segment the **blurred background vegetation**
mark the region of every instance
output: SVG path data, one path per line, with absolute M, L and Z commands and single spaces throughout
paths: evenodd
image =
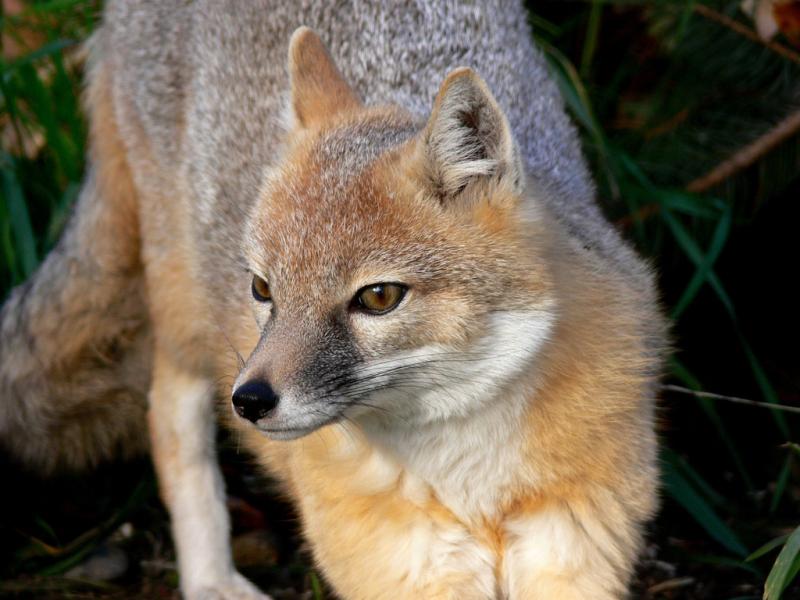
M 705 599 L 800 598 L 796 576 L 800 566 L 800 332 L 798 285 L 800 201 L 800 2 L 789 0 L 601 0 L 587 1 L 540 0 L 528 2 L 533 33 L 547 57 L 573 117 L 580 128 L 607 215 L 659 270 L 665 308 L 673 319 L 675 353 L 669 365 L 660 413 L 663 444 L 663 508 L 653 527 L 634 593 L 635 597 Z M 0 77 L 0 296 L 29 275 L 56 241 L 78 191 L 85 166 L 86 123 L 80 109 L 82 46 L 98 19 L 101 4 L 95 0 L 3 0 Z M 157 499 L 151 469 L 145 460 L 84 476 L 40 481 L 7 462 L 0 463 L 0 595 L 35 597 L 172 597 L 176 580 L 164 511 Z M 246 572 L 279 597 L 325 597 L 325 592 L 291 533 L 296 525 L 288 509 L 277 502 L 243 457 L 228 448 L 222 456 L 231 491 L 236 553 Z M 100 573 L 91 566 L 116 555 L 117 571 Z

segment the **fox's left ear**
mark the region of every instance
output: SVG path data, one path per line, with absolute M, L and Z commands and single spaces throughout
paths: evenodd
M 523 172 L 518 152 L 505 115 L 483 80 L 470 68 L 460 68 L 451 72 L 446 78 L 437 94 L 432 113 L 418 143 L 419 158 L 423 161 L 425 172 L 436 194 L 444 199 L 458 195 L 473 181 L 483 180 L 510 185 L 513 191 L 521 191 Z
M 321 40 L 314 31 L 307 27 L 300 27 L 293 34 L 289 42 L 288 62 L 291 90 L 290 108 L 295 126 L 306 128 L 322 123 L 343 111 L 355 109 L 361 106 L 360 100 L 339 71 Z

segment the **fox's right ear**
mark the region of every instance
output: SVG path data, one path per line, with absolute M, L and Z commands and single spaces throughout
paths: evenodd
M 309 27 L 299 27 L 293 34 L 289 42 L 288 62 L 291 90 L 290 107 L 295 127 L 308 128 L 324 122 L 341 112 L 358 108 L 362 105 L 356 94 L 343 78 L 320 38 Z

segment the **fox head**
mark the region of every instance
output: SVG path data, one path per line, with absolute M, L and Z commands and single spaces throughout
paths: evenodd
M 244 251 L 252 277 L 252 309 L 261 337 L 234 384 L 233 403 L 235 412 L 275 439 L 291 439 L 340 420 L 371 422 L 384 427 L 405 427 L 465 416 L 498 399 L 505 388 L 530 370 L 555 321 L 555 298 L 547 257 L 550 233 L 540 207 L 529 197 L 522 165 L 507 120 L 485 83 L 471 69 L 459 68 L 445 77 L 426 124 L 396 106 L 365 107 L 343 78 L 319 38 L 308 28 L 299 28 L 291 38 L 289 54 L 291 124 L 282 161 L 269 172 L 249 219 Z

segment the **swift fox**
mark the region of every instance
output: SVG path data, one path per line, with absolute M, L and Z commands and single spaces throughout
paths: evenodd
M 71 224 L 31 281 L 15 290 L 2 308 L 0 347 L 0 438 L 11 453 L 42 469 L 89 466 L 120 453 L 151 450 L 171 520 L 185 598 L 265 598 L 234 570 L 222 480 L 214 455 L 215 399 L 221 399 L 225 419 L 295 501 L 314 559 L 337 594 L 346 599 L 623 599 L 647 523 L 656 506 L 657 469 L 653 406 L 666 335 L 651 272 L 601 216 L 576 136 L 517 2 L 323 2 L 122 0 L 110 2 L 90 46 L 87 98 L 91 127 L 91 165 Z

